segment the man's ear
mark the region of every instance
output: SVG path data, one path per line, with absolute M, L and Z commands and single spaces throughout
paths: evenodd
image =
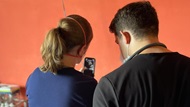
M 130 36 L 129 32 L 126 32 L 120 31 L 121 35 L 125 37 L 126 43 L 129 44 L 131 40 L 131 36 Z

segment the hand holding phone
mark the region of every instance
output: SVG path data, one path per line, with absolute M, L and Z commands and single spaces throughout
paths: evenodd
M 95 58 L 86 57 L 84 60 L 84 74 L 89 76 L 94 77 L 95 71 L 95 66 L 96 62 Z

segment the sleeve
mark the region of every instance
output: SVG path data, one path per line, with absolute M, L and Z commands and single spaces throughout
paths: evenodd
M 30 83 L 30 79 L 31 75 L 28 76 L 30 77 L 28 77 L 26 83 L 25 82 L 26 93 L 25 94 L 28 98 L 29 90 L 28 92 L 29 88 L 28 88 Z
M 105 77 L 103 77 L 99 82 L 95 90 L 93 98 L 93 107 L 119 107 L 117 95 L 116 95 L 113 85 L 112 85 L 110 80 L 109 82 L 109 79 Z

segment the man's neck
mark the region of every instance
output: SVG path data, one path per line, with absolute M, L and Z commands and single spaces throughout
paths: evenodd
M 134 54 L 134 53 L 143 47 L 149 44 L 156 43 L 160 43 L 157 38 L 150 38 L 152 39 L 137 40 L 132 42 L 130 45 L 129 50 L 130 48 L 129 53 L 130 55 Z M 171 52 L 171 51 L 164 47 L 160 46 L 155 46 L 148 48 L 141 52 L 140 54 L 155 53 L 160 53 Z

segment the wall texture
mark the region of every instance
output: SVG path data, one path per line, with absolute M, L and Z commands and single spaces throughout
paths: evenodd
M 53 27 L 57 26 L 58 20 L 63 17 L 63 7 L 62 0 L 0 0 L 0 66 L 0 82 L 7 83 L 11 83 L 18 84 L 24 87 L 28 76 L 34 69 L 43 63 L 40 54 L 40 46 L 44 38 L 47 31 Z M 90 57 L 95 57 L 97 61 L 95 78 L 98 80 L 104 75 L 110 72 L 120 65 L 119 55 L 119 51 L 118 47 L 115 43 L 113 34 L 110 33 L 108 29 L 110 22 L 117 10 L 126 4 L 135 0 L 64 0 L 64 3 L 67 15 L 72 14 L 79 14 L 87 18 L 92 25 L 94 34 L 94 38 L 86 55 Z M 190 1 L 188 0 L 149 0 L 152 4 L 157 10 L 160 22 L 160 34 L 159 32 L 160 40 L 164 43 L 173 51 L 177 51 L 187 56 L 190 56 L 189 42 L 190 38 L 189 26 L 190 24 L 190 7 L 189 9 Z M 82 66 L 82 63 L 75 68 L 78 69 Z

